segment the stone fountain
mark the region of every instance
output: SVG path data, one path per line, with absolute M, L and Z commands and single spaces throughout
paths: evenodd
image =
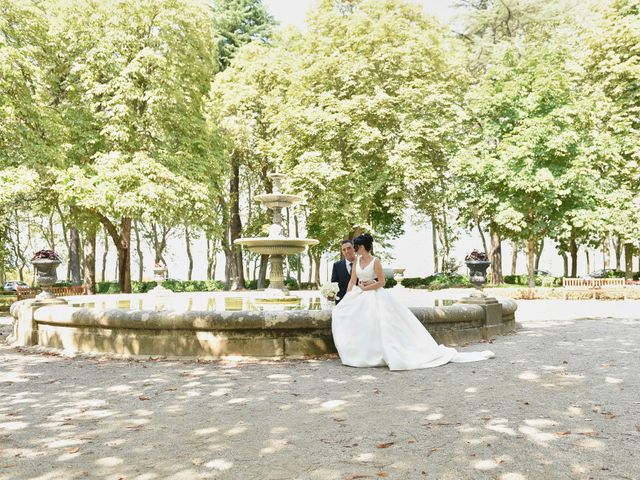
M 269 255 L 269 264 L 270 268 L 268 293 L 270 299 L 276 301 L 280 300 L 285 301 L 297 298 L 289 296 L 289 290 L 284 286 L 283 269 L 284 256 L 301 253 L 308 247 L 320 243 L 316 239 L 284 237 L 283 233 L 282 218 L 282 209 L 293 206 L 303 201 L 302 197 L 295 195 L 280 192 L 282 180 L 287 176 L 281 173 L 270 173 L 269 177 L 273 184 L 273 193 L 258 195 L 253 197 L 258 201 L 273 211 L 273 223 L 268 229 L 268 237 L 242 238 L 235 240 L 235 244 L 246 246 L 250 251 L 260 254 Z

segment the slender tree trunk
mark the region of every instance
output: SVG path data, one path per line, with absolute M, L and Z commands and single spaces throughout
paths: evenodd
M 86 238 L 84 243 L 85 253 L 84 291 L 85 294 L 96 294 L 96 231 L 94 228 L 90 228 L 86 235 Z
M 476 223 L 476 224 L 481 240 L 483 247 L 483 251 L 485 255 L 489 256 L 489 249 L 488 251 L 485 235 L 481 227 L 480 221 L 478 219 Z
M 316 288 L 319 288 L 321 283 L 320 272 L 321 254 L 317 252 L 314 256 L 315 264 L 315 282 Z
M 438 234 L 435 219 L 433 216 L 431 220 L 432 241 L 433 257 L 434 269 L 434 273 L 439 273 L 439 263 L 438 240 Z
M 576 279 L 577 275 L 577 265 L 578 247 L 574 237 L 572 235 L 570 242 L 570 246 L 571 268 L 571 277 Z
M 516 242 L 512 242 L 512 254 L 511 271 L 511 275 L 515 277 L 517 270 L 517 262 L 518 252 L 519 248 Z
M 625 280 L 633 280 L 633 257 L 635 248 L 632 243 L 624 243 L 625 267 Z
M 235 263 L 235 281 L 237 289 L 244 289 L 245 285 L 242 247 L 234 245 L 234 241 L 240 237 L 242 230 L 242 223 L 239 204 L 240 202 L 240 172 L 239 161 L 232 156 L 232 174 L 230 184 L 230 226 L 229 230 L 230 236 L 230 247 L 232 251 L 232 256 L 230 260 Z
M 81 285 L 82 281 L 80 269 L 80 236 L 78 230 L 72 226 L 69 230 L 69 259 L 71 274 L 71 281 L 73 285 Z
M 72 260 L 71 249 L 67 227 L 67 223 L 66 218 L 61 209 L 60 205 L 56 203 L 56 207 L 60 218 L 60 223 L 63 233 L 63 240 L 65 244 L 66 248 L 69 253 L 67 261 L 67 266 L 66 279 L 68 282 L 71 278 L 71 262 Z
M 296 273 L 296 277 L 299 288 L 301 288 L 302 280 L 301 276 L 302 274 L 302 269 L 301 264 L 302 258 L 300 253 L 297 254 Z M 299 227 L 299 223 L 298 216 L 294 213 L 294 222 L 295 234 L 296 238 L 300 238 Z
M 449 261 L 450 253 L 450 242 L 449 237 L 447 215 L 447 211 L 445 206 L 443 203 L 442 220 L 442 228 L 441 228 L 443 240 L 442 266 L 442 270 L 445 271 L 445 262 Z
M 536 270 L 540 270 L 539 269 L 540 260 L 544 246 L 544 238 L 543 237 L 537 245 L 536 244 L 536 249 L 535 268 Z
M 606 269 L 610 268 L 611 261 L 610 246 L 610 236 L 606 235 L 604 239 L 602 244 L 603 258 L 603 268 Z
M 529 288 L 535 288 L 535 276 L 534 272 L 535 268 L 535 256 L 536 242 L 534 237 L 527 239 L 527 262 L 528 280 L 528 284 Z
M 313 277 L 313 257 L 311 253 L 309 251 L 308 255 L 309 261 L 309 265 L 308 282 L 309 286 L 311 286 Z
M 118 255 L 117 274 L 121 293 L 131 293 L 130 259 L 131 255 L 131 247 L 130 243 L 131 237 L 131 233 L 132 219 L 128 217 L 123 217 L 120 222 L 120 231 L 119 233 L 114 224 L 107 218 L 103 215 L 99 214 L 98 216 L 101 222 L 107 230 L 116 246 Z
M 143 283 L 144 271 L 144 261 L 143 252 L 141 246 L 141 240 L 138 222 L 134 220 L 133 224 L 133 228 L 135 236 L 136 244 L 136 250 L 138 258 L 138 281 Z
M 187 277 L 188 281 L 192 281 L 193 263 L 193 258 L 191 250 L 190 237 L 190 232 L 188 226 L 185 226 L 185 233 L 186 251 L 188 259 L 188 275 Z
M 621 269 L 622 247 L 622 242 L 620 238 L 616 236 L 613 240 L 614 249 L 616 260 L 616 269 L 619 270 Z
M 585 248 L 586 269 L 586 273 L 589 274 L 591 273 L 591 262 L 590 253 L 588 248 Z
M 561 256 L 563 260 L 563 277 L 565 277 L 565 278 L 569 276 L 569 260 L 567 255 L 566 252 L 561 252 Z
M 268 261 L 269 255 L 260 255 L 260 264 L 257 285 L 257 289 L 262 289 L 266 288 L 266 281 L 267 275 Z
M 102 282 L 106 282 L 106 269 L 109 247 L 109 235 L 105 227 L 104 230 L 104 249 L 102 258 L 101 279 Z
M 489 257 L 491 262 L 492 283 L 497 285 L 503 283 L 502 261 L 501 244 L 501 238 L 499 233 L 495 229 L 491 229 L 491 249 Z

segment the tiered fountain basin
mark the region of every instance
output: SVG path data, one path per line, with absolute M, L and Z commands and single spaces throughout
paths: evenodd
M 316 245 L 320 242 L 316 239 L 277 237 L 254 237 L 252 238 L 240 238 L 235 241 L 236 244 L 245 246 L 255 253 L 267 255 L 292 255 L 304 252 L 306 247 Z
M 248 310 L 252 298 L 257 298 L 259 292 L 241 296 L 228 293 L 198 294 L 178 293 L 158 299 L 151 305 L 144 295 L 82 296 L 83 304 L 53 305 L 37 305 L 32 299 L 15 303 L 11 309 L 14 320 L 13 331 L 9 341 L 16 346 L 34 346 L 72 354 L 80 353 L 181 358 L 219 359 L 239 356 L 276 358 L 317 356 L 336 353 L 331 333 L 331 308 L 321 309 L 320 299 L 312 292 L 298 291 L 294 294 L 302 299 L 300 307 L 287 310 L 281 305 L 274 306 L 276 310 L 262 309 Z M 432 306 L 435 302 L 423 292 L 405 289 L 395 293 L 413 312 L 439 343 L 461 345 L 514 331 L 516 302 L 505 298 L 492 307 L 470 304 L 456 304 L 448 306 Z M 214 299 L 215 309 L 207 310 L 201 303 L 208 299 Z M 67 297 L 67 301 L 78 302 L 82 297 Z M 185 306 L 191 300 L 192 311 Z

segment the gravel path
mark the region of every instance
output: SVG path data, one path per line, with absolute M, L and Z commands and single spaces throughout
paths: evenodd
M 640 319 L 563 320 L 525 320 L 517 334 L 497 338 L 490 347 L 497 354 L 494 360 L 471 364 L 451 364 L 433 369 L 407 372 L 343 367 L 338 360 L 216 362 L 125 360 L 84 357 L 71 358 L 10 348 L 0 339 L 0 480 L 19 479 L 47 480 L 93 478 L 109 480 L 194 479 L 401 479 L 640 479 Z M 487 345 L 472 345 L 462 350 L 486 349 Z

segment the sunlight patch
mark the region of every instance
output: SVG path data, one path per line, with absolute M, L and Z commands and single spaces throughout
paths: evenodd
M 490 470 L 494 469 L 498 467 L 498 465 L 494 460 L 490 459 L 491 460 L 480 460 L 476 462 L 473 464 L 473 468 L 484 471 Z
M 519 379 L 530 381 L 535 381 L 539 380 L 539 375 L 533 372 L 529 371 L 525 371 L 518 376 Z
M 606 383 L 616 384 L 624 382 L 623 381 L 623 380 L 618 378 L 612 377 L 606 377 L 605 379 Z
M 465 393 L 477 393 L 477 388 L 475 387 L 472 387 L 465 389 Z
M 376 454 L 372 453 L 364 453 L 354 457 L 353 456 L 353 461 L 362 462 L 368 462 L 373 460 Z
M 434 413 L 425 417 L 426 420 L 435 421 L 435 420 L 439 420 L 445 416 L 441 413 Z
M 377 380 L 377 378 L 371 375 L 363 375 L 356 377 L 356 380 L 364 381 L 368 381 Z
M 417 403 L 419 404 L 405 405 L 404 405 L 396 407 L 396 409 L 403 411 L 424 412 L 429 410 L 431 408 L 427 405 L 425 404 L 421 404 Z
M 241 434 L 247 431 L 247 427 L 243 426 L 237 426 L 230 429 L 225 432 L 224 433 L 225 436 L 234 436 L 240 434 Z
M 216 470 L 221 471 L 225 471 L 230 469 L 233 465 L 233 463 L 224 459 L 217 459 L 209 462 L 205 464 L 205 467 Z
M 26 422 L 15 421 L 17 422 L 8 422 L 0 423 L 0 430 L 18 430 L 26 428 L 29 424 Z
M 107 467 L 112 467 L 123 464 L 124 463 L 122 458 L 117 457 L 103 457 L 105 458 L 98 459 L 95 463 L 100 466 Z
M 527 477 L 519 473 L 515 472 L 511 472 L 500 475 L 497 480 L 527 480 Z

